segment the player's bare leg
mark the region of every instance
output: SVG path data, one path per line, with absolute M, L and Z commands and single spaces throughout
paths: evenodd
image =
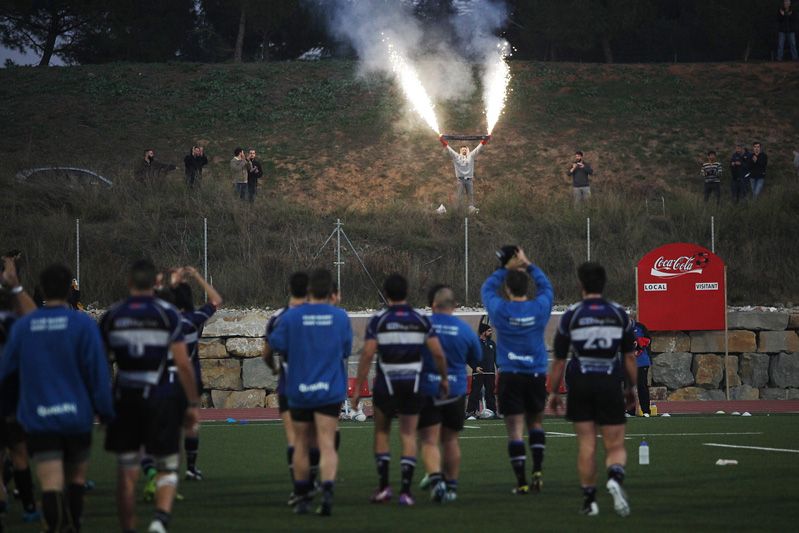
M 628 516 L 630 513 L 630 508 L 625 491 L 622 487 L 625 475 L 624 468 L 626 464 L 627 456 L 626 450 L 624 445 L 625 427 L 624 423 L 616 425 L 605 425 L 600 427 L 601 432 L 606 453 L 606 464 L 608 476 L 607 488 L 613 498 L 615 511 L 621 516 Z
M 457 497 L 457 485 L 459 477 L 461 458 L 461 451 L 459 441 L 459 432 L 458 432 L 442 426 L 441 437 L 441 441 L 443 452 L 443 470 L 447 488 L 447 492 L 445 496 L 445 501 L 454 501 Z
M 132 463 L 127 463 L 118 465 L 117 502 L 117 509 L 120 526 L 123 531 L 130 531 L 135 530 L 136 517 L 135 516 L 135 487 L 139 476 L 138 453 L 133 453 Z
M 332 513 L 332 508 L 334 488 L 338 464 L 338 455 L 335 446 L 335 441 L 338 418 L 318 413 L 314 413 L 314 421 L 316 441 L 320 454 L 320 475 L 322 483 L 322 503 L 317 512 L 321 515 L 328 516 Z
M 543 411 L 535 415 L 531 415 L 527 417 L 528 431 L 528 441 L 533 461 L 531 488 L 536 493 L 541 491 L 543 487 L 543 478 L 542 474 L 545 445 L 545 432 L 543 428 Z
M 374 503 L 380 503 L 389 501 L 393 495 L 389 483 L 390 449 L 389 441 L 391 426 L 391 418 L 387 416 L 380 408 L 374 407 L 374 450 L 375 458 L 379 479 L 379 484 L 377 489 L 370 500 Z
M 64 463 L 64 480 L 66 485 L 64 491 L 66 503 L 74 530 L 79 532 L 82 518 L 84 495 L 88 469 L 88 460 L 77 463 Z
M 417 430 L 419 415 L 405 415 L 399 414 L 399 426 L 402 451 L 401 464 L 401 478 L 400 501 L 400 505 L 413 505 L 414 501 L 411 495 L 411 485 L 416 463 L 417 445 Z
M 421 452 L 426 474 L 419 486 L 422 489 L 432 489 L 431 497 L 437 502 L 441 502 L 446 492 L 446 486 L 442 469 L 442 454 L 439 446 L 442 425 L 436 424 L 418 430 L 419 436 L 421 443 Z
M 574 427 L 578 443 L 578 452 L 577 465 L 578 475 L 582 489 L 584 498 L 583 506 L 581 512 L 587 515 L 592 516 L 598 514 L 598 507 L 595 500 L 596 494 L 596 424 L 592 421 L 585 422 L 575 422 Z
M 310 491 L 310 476 L 309 445 L 312 432 L 313 424 L 308 422 L 293 421 L 294 435 L 295 440 L 294 445 L 293 468 L 294 480 L 294 493 L 297 498 L 295 512 L 302 514 L 308 512 L 308 505 L 307 498 Z
M 517 486 L 513 489 L 514 494 L 523 495 L 529 492 L 526 475 L 526 451 L 523 439 L 523 434 L 526 422 L 523 414 L 505 415 L 505 423 L 508 436 L 508 452 L 512 468 L 517 480 Z

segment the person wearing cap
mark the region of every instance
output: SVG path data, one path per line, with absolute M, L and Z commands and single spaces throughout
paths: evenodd
M 438 139 L 448 152 L 453 162 L 457 183 L 457 204 L 461 207 L 464 194 L 468 196 L 468 209 L 470 213 L 478 211 L 474 205 L 473 186 L 475 159 L 482 149 L 490 140 L 491 136 L 484 137 L 477 146 L 471 151 L 468 146 L 462 145 L 457 152 L 449 146 L 448 142 L 443 135 Z
M 481 396 L 484 389 L 485 393 L 484 399 L 485 403 L 484 408 L 491 411 L 496 417 L 495 376 L 496 344 L 493 339 L 493 329 L 489 323 L 481 320 L 478 330 L 479 337 L 482 349 L 482 362 L 472 370 L 472 387 L 469 395 L 466 415 L 469 420 L 473 420 L 477 418 Z

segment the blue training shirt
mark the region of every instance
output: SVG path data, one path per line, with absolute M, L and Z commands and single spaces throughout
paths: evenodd
M 470 328 L 468 324 L 459 318 L 448 314 L 434 313 L 429 318 L 440 342 L 447 360 L 449 389 L 449 397 L 458 397 L 466 394 L 467 386 L 467 378 L 466 365 L 476 367 L 482 358 L 482 346 L 476 333 Z M 425 346 L 423 353 L 423 365 L 420 390 L 422 394 L 429 396 L 438 396 L 441 379 L 431 353 Z
M 548 358 L 543 334 L 550 317 L 554 294 L 553 287 L 543 271 L 536 266 L 530 264 L 526 269 L 536 284 L 536 297 L 527 301 L 517 302 L 507 300 L 498 294 L 508 272 L 505 268 L 498 269 L 488 277 L 481 289 L 482 300 L 497 336 L 497 352 L 496 363 L 500 372 L 527 374 L 546 374 L 548 369 Z
M 12 328 L 0 362 L 0 383 L 18 372 L 20 382 L 19 399 L 16 413 L 17 419 L 28 433 L 78 434 L 91 432 L 95 412 L 105 423 L 114 417 L 110 375 L 103 345 L 97 325 L 89 315 L 63 307 L 43 307 L 17 320 Z
M 352 350 L 352 331 L 348 315 L 344 310 L 329 304 L 305 303 L 288 310 L 282 314 L 268 340 L 272 349 L 287 355 L 287 366 L 285 392 L 290 408 L 311 408 L 343 402 L 347 392 L 347 360 Z
M 639 347 L 636 351 L 636 359 L 637 367 L 647 367 L 651 366 L 651 360 L 649 350 L 649 346 L 642 348 Z M 646 338 L 651 341 L 648 330 L 642 323 L 633 320 L 633 331 L 636 338 Z
M 280 356 L 280 369 L 278 377 L 278 381 L 276 391 L 278 395 L 283 395 L 285 390 L 286 372 L 287 361 L 285 355 L 274 350 L 270 342 L 270 346 L 273 350 L 273 356 Z M 268 341 L 271 334 L 277 325 L 279 318 L 290 308 L 287 306 L 280 309 L 273 314 L 268 321 L 264 338 Z

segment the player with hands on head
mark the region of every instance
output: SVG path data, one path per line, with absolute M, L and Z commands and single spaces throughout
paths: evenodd
M 578 471 L 584 499 L 581 513 L 590 516 L 598 515 L 599 509 L 596 500 L 596 436 L 599 429 L 606 454 L 607 480 L 606 487 L 612 497 L 616 513 L 623 517 L 630 515 L 630 508 L 623 485 L 627 455 L 624 444 L 625 432 L 625 408 L 635 408 L 637 372 L 635 357 L 635 336 L 632 322 L 622 307 L 602 297 L 607 275 L 604 268 L 597 263 L 587 262 L 578 267 L 578 275 L 582 288 L 582 301 L 575 304 L 562 316 L 554 341 L 555 358 L 552 366 L 551 383 L 560 383 L 565 371 L 568 388 L 566 418 L 573 422 L 578 441 Z M 548 401 L 550 408 L 557 413 L 562 406 L 555 385 Z M 622 372 L 626 373 L 628 386 L 622 391 Z M 572 355 L 567 367 L 566 361 L 570 350 Z

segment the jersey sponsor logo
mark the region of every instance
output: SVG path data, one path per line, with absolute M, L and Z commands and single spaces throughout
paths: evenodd
M 644 283 L 644 291 L 648 292 L 667 291 L 667 283 Z
M 456 326 L 439 324 L 435 324 L 433 327 L 438 335 L 455 336 L 459 336 L 459 328 Z
M 301 383 L 298 388 L 300 393 L 311 393 L 319 391 L 329 391 L 329 382 L 318 382 L 310 384 Z
M 522 355 L 516 354 L 513 352 L 509 352 L 508 355 L 508 359 L 512 361 L 516 361 L 533 362 L 534 360 L 534 356 L 530 355 Z
M 661 255 L 655 262 L 650 272 L 652 276 L 663 278 L 674 278 L 683 276 L 689 274 L 702 274 L 704 265 L 709 261 L 708 255 L 702 251 L 692 256 L 681 256 L 668 259 Z
M 42 405 L 38 406 L 36 412 L 39 417 L 44 418 L 51 416 L 55 416 L 69 414 L 77 415 L 77 407 L 75 403 L 69 403 L 65 402 L 65 403 L 48 406 L 44 406 Z
M 705 282 L 701 283 L 695 283 L 695 290 L 700 291 L 715 291 L 719 290 L 718 283 L 716 282 Z
M 66 330 L 68 325 L 68 319 L 65 315 L 60 317 L 52 317 L 32 319 L 30 323 L 30 332 L 53 331 L 57 331 Z
M 333 317 L 330 313 L 325 315 L 303 315 L 302 320 L 304 326 L 331 326 L 333 322 Z
M 376 337 L 378 344 L 383 346 L 388 345 L 421 345 L 425 343 L 426 339 L 426 333 L 415 331 L 395 331 L 393 332 L 379 332 Z
M 531 316 L 527 317 L 509 317 L 509 323 L 511 326 L 522 327 L 527 327 L 535 325 L 536 321 L 535 316 Z

